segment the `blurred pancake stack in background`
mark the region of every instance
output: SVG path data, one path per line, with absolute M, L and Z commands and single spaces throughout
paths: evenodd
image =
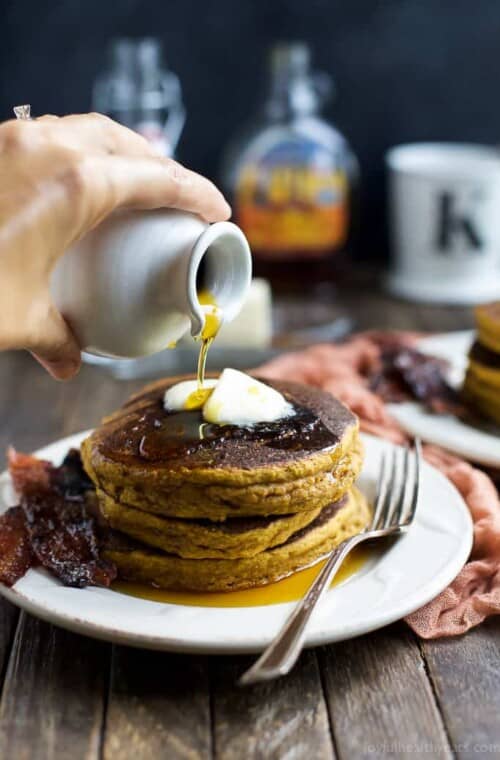
M 468 402 L 483 416 L 500 424 L 500 301 L 477 307 L 475 312 L 478 334 L 469 354 L 469 362 L 464 385 L 464 395 Z

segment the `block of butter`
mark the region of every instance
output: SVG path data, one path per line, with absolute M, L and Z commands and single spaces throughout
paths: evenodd
M 272 305 L 270 284 L 266 279 L 256 278 L 252 280 L 247 298 L 238 316 L 231 322 L 223 324 L 218 333 L 213 348 L 237 347 L 241 349 L 248 348 L 266 348 L 271 345 L 272 337 Z M 198 351 L 198 344 L 193 344 L 192 338 L 188 335 L 182 342 L 183 346 L 188 344 Z

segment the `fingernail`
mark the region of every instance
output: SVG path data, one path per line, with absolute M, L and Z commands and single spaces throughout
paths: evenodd
M 80 369 L 81 363 L 73 360 L 68 360 L 70 361 L 58 362 L 52 364 L 49 370 L 56 380 L 68 380 L 74 377 Z
M 80 362 L 75 360 L 49 361 L 35 354 L 32 354 L 35 358 L 54 379 L 59 380 L 66 380 L 71 378 L 76 375 L 80 367 Z

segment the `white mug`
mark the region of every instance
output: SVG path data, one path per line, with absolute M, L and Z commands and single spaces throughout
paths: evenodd
M 387 152 L 386 159 L 389 175 L 389 222 L 393 261 L 388 281 L 389 288 L 394 294 L 411 300 L 457 304 L 472 304 L 500 298 L 500 152 L 492 147 L 468 144 L 438 143 L 420 143 L 398 146 Z

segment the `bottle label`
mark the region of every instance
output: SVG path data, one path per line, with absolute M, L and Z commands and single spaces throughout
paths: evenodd
M 346 172 L 334 164 L 334 158 L 324 147 L 311 140 L 297 138 L 284 140 L 277 143 L 257 160 L 245 164 L 239 174 L 236 185 L 236 211 L 238 222 L 244 231 L 252 248 L 259 256 L 274 259 L 300 257 L 320 258 L 343 246 L 346 240 L 349 222 L 349 187 Z

